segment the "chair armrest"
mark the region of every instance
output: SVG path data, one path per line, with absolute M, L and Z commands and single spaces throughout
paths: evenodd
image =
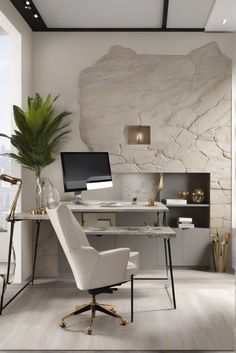
M 121 248 L 100 252 L 99 255 L 98 260 L 94 269 L 94 272 L 92 278 L 92 282 L 95 289 L 100 287 L 107 286 L 119 283 L 126 281 L 126 273 L 130 252 L 130 248 Z
M 78 288 L 82 290 L 89 289 L 91 288 L 90 285 L 91 278 L 96 267 L 97 261 L 98 263 L 99 254 L 94 248 L 90 247 L 80 247 L 82 248 L 78 248 L 70 249 L 70 250 L 68 254 L 66 253 L 67 258 L 70 263 Z M 69 260 L 71 259 L 72 261 Z
M 128 250 L 129 255 L 130 253 L 130 249 L 128 248 L 117 248 L 115 249 L 107 250 L 99 252 L 99 255 L 105 256 L 107 255 L 109 256 L 111 254 L 122 253 L 126 253 Z

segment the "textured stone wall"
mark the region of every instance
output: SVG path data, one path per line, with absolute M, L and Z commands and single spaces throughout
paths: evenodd
M 113 172 L 211 172 L 211 228 L 217 228 L 220 232 L 231 229 L 231 60 L 221 53 L 216 42 L 212 42 L 191 52 L 187 55 L 140 55 L 128 48 L 115 46 L 93 66 L 88 68 L 82 72 L 79 83 L 80 93 L 81 118 L 80 127 L 81 137 L 91 150 L 100 151 L 104 150 L 110 153 Z M 141 113 L 142 125 L 151 125 L 151 145 L 127 145 L 125 138 L 125 127 L 129 125 L 139 125 L 138 113 Z

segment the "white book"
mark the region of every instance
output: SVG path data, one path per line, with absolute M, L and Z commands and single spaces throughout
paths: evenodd
M 181 223 L 177 226 L 180 228 L 185 228 L 183 229 L 190 228 L 194 228 L 195 227 L 194 224 L 190 223 Z
M 185 205 L 187 204 L 187 200 L 183 199 L 166 199 L 166 204 L 169 205 Z
M 179 217 L 178 220 L 179 223 L 192 223 L 193 219 L 192 221 L 192 218 L 188 217 Z

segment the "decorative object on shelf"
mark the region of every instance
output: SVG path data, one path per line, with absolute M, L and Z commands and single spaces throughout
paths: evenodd
M 133 205 L 137 204 L 137 197 L 133 197 L 132 199 L 132 203 Z
M 192 201 L 195 203 L 201 203 L 203 202 L 205 198 L 205 194 L 203 190 L 200 188 L 195 188 L 192 193 Z
M 157 192 L 161 192 L 163 189 L 163 175 L 161 175 L 159 181 L 159 182 L 156 188 Z
M 151 207 L 155 206 L 155 201 L 153 199 L 149 199 L 148 201 L 148 205 L 146 206 Z
M 178 228 L 187 229 L 193 228 L 196 226 L 193 223 L 193 219 L 190 217 L 179 217 L 178 220 Z
M 164 187 L 163 180 L 163 175 L 160 175 L 159 183 L 158 184 L 156 188 L 157 194 L 158 192 L 158 199 L 159 203 L 161 201 L 161 197 L 160 194 L 162 190 L 163 192 L 163 185 Z
M 187 205 L 187 200 L 185 199 L 166 199 L 164 200 L 167 205 Z
M 25 167 L 35 172 L 36 180 L 36 210 L 33 211 L 34 214 L 46 213 L 42 203 L 41 190 L 42 186 L 41 175 L 42 169 L 54 162 L 56 153 L 63 140 L 70 132 L 69 128 L 70 122 L 64 119 L 72 113 L 64 111 L 58 114 L 55 111 L 54 102 L 57 100 L 58 96 L 54 99 L 52 99 L 50 93 L 44 101 L 37 92 L 33 98 L 29 97 L 28 100 L 28 108 L 25 112 L 18 106 L 13 105 L 14 119 L 18 130 L 10 137 L 4 134 L 0 134 L 0 137 L 5 137 L 9 139 L 11 143 L 17 150 L 18 154 L 13 153 L 7 154 Z
M 229 238 L 229 233 L 224 234 L 223 236 L 219 236 L 218 232 L 216 235 L 211 235 L 211 239 L 212 245 L 213 254 L 215 270 L 217 272 L 223 272 L 226 270 L 228 259 Z
M 187 199 L 187 198 L 189 194 L 189 192 L 185 190 L 181 190 L 183 191 L 178 191 L 177 194 L 177 198 L 182 199 Z

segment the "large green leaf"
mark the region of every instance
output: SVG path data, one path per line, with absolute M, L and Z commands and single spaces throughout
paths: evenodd
M 28 108 L 25 113 L 19 106 L 13 106 L 14 117 L 17 128 L 11 137 L 4 134 L 0 134 L 0 137 L 8 138 L 16 149 L 18 153 L 10 153 L 9 155 L 25 167 L 34 171 L 39 175 L 42 169 L 46 166 L 52 163 L 55 159 L 55 155 L 61 143 L 65 141 L 65 138 L 70 132 L 69 128 L 70 122 L 67 118 L 71 113 L 67 111 L 63 111 L 58 114 L 55 113 L 54 103 L 58 97 L 52 99 L 50 93 L 44 100 L 37 92 L 33 98 L 29 97 L 28 100 Z

